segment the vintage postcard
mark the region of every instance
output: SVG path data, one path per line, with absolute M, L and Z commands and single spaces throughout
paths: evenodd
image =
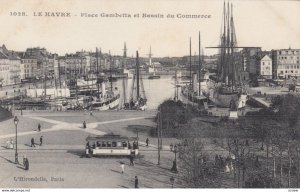
M 181 188 L 212 188 L 216 189 L 233 188 L 290 188 L 297 189 L 300 185 L 300 119 L 300 24 L 300 1 L 267 0 L 260 1 L 214 0 L 154 0 L 150 1 L 130 0 L 123 1 L 95 0 L 1 0 L 0 11 L 1 34 L 0 39 L 0 187 L 3 191 L 63 188 L 120 188 Z

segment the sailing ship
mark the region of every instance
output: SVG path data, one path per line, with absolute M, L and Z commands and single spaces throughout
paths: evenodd
M 204 102 L 207 102 L 207 98 L 204 96 L 202 91 L 203 87 L 200 85 L 206 82 L 202 82 L 202 78 L 201 80 L 202 74 L 202 67 L 201 48 L 201 44 L 200 31 L 199 33 L 199 55 L 198 68 L 198 72 L 193 74 L 192 73 L 192 69 L 191 65 L 192 61 L 191 57 L 191 37 L 190 40 L 190 72 L 189 85 L 185 86 L 183 86 L 181 92 L 183 97 L 187 99 L 187 103 L 188 102 L 191 104 L 198 104 L 199 106 L 204 104 Z M 198 83 L 198 88 L 197 86 Z
M 112 81 L 109 81 L 109 79 L 104 77 L 105 76 L 99 76 L 99 70 L 98 53 L 98 49 L 96 49 L 96 54 L 97 82 L 96 80 L 97 88 L 97 93 L 91 97 L 89 103 L 86 107 L 87 109 L 92 110 L 97 110 L 101 111 L 106 110 L 110 110 L 117 109 L 119 105 L 120 99 L 120 95 L 121 94 L 117 93 L 117 89 L 116 87 L 114 91 Z M 110 80 L 112 76 L 112 72 L 111 68 L 112 60 L 110 55 Z M 107 83 L 110 82 L 110 88 L 106 90 L 106 83 Z M 101 87 L 101 93 L 100 90 L 100 85 Z M 100 65 L 101 67 L 101 62 Z
M 230 8 L 228 2 L 227 9 L 224 1 L 223 17 L 222 20 L 222 29 L 220 37 L 220 43 L 219 47 L 208 47 L 211 48 L 218 48 L 220 55 L 217 70 L 217 80 L 213 86 L 210 92 L 209 97 L 216 106 L 228 108 L 234 110 L 238 109 L 240 106 L 244 107 L 246 103 L 245 96 L 243 96 L 243 90 L 240 82 L 237 81 L 237 68 L 236 66 L 237 48 L 245 48 L 243 47 L 237 47 L 237 43 L 234 23 L 233 16 L 232 3 Z M 240 105 L 241 101 L 244 105 Z
M 141 79 L 140 75 L 140 71 L 139 58 L 139 54 L 137 50 L 136 55 L 136 66 L 135 73 L 133 77 L 132 86 L 131 88 L 130 99 L 129 103 L 125 103 L 124 105 L 124 109 L 135 110 L 145 110 L 147 107 L 147 99 L 145 93 L 142 77 Z

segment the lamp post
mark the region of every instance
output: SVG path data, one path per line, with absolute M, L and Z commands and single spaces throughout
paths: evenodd
M 177 160 L 176 158 L 177 154 L 177 145 L 175 145 L 174 148 L 175 159 L 175 163 Z
M 175 163 L 177 160 L 177 151 L 178 153 L 177 149 L 177 145 L 175 143 L 174 147 L 173 144 L 170 144 L 170 151 L 173 152 L 174 152 L 175 156 L 174 157 Z
M 15 126 L 16 130 L 15 139 L 15 163 L 18 164 L 19 163 L 18 160 L 17 143 L 17 127 L 19 120 L 17 117 L 18 116 L 15 116 L 14 121 Z
M 177 145 L 175 143 L 174 147 L 172 143 L 170 146 L 170 151 L 175 153 L 173 154 L 175 155 L 174 158 L 173 165 L 171 169 L 171 171 L 177 173 L 178 172 L 177 169 L 177 151 L 178 153 L 177 149 Z
M 160 109 L 157 113 L 157 118 L 158 116 L 157 121 L 157 130 L 158 144 L 157 149 L 158 147 L 158 165 L 160 165 L 160 158 L 161 142 L 161 137 L 162 121 L 161 116 L 161 112 Z
M 173 189 L 175 179 L 174 179 L 173 175 L 170 179 L 171 185 Z
M 136 127 L 135 131 L 136 129 L 137 137 L 137 146 L 139 146 L 139 142 L 138 144 L 139 140 L 138 129 Z

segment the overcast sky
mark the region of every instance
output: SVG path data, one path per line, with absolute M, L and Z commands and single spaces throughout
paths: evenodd
M 1 27 L 0 44 L 5 44 L 9 50 L 23 51 L 28 47 L 40 46 L 46 48 L 53 53 L 63 54 L 78 51 L 82 49 L 87 51 L 94 50 L 96 46 L 100 47 L 104 53 L 110 50 L 113 55 L 121 55 L 125 40 L 128 50 L 128 56 L 134 55 L 135 51 L 139 50 L 141 56 L 146 56 L 151 45 L 154 56 L 181 56 L 189 54 L 189 38 L 192 37 L 192 53 L 198 52 L 198 32 L 201 31 L 202 47 L 218 46 L 224 0 L 186 0 L 182 1 L 176 0 L 154 0 L 150 1 L 142 0 L 71 0 L 25 0 L 0 0 L 0 19 Z M 245 0 L 243 1 L 232 1 L 234 10 L 234 16 L 238 46 L 260 46 L 263 50 L 267 50 L 292 47 L 293 48 L 300 48 L 300 1 L 261 1 Z M 135 13 L 160 14 L 176 14 L 198 14 L 211 15 L 211 19 L 179 19 L 155 18 L 149 19 L 133 18 Z M 132 18 L 88 18 L 80 17 L 81 13 L 99 14 L 104 13 L 124 13 L 131 14 Z M 32 12 L 46 12 L 70 12 L 72 16 L 67 18 L 59 17 L 34 17 Z M 25 11 L 28 17 L 10 16 L 10 12 L 17 12 Z M 213 54 L 217 50 L 204 49 L 205 54 Z

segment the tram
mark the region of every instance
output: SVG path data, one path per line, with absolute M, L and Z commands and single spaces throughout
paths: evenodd
M 121 156 L 138 155 L 139 152 L 137 138 L 130 138 L 112 134 L 105 134 L 107 135 L 99 136 L 88 136 L 86 139 L 86 154 L 88 157 L 97 156 Z M 131 141 L 132 141 L 133 140 L 132 146 L 130 142 Z

